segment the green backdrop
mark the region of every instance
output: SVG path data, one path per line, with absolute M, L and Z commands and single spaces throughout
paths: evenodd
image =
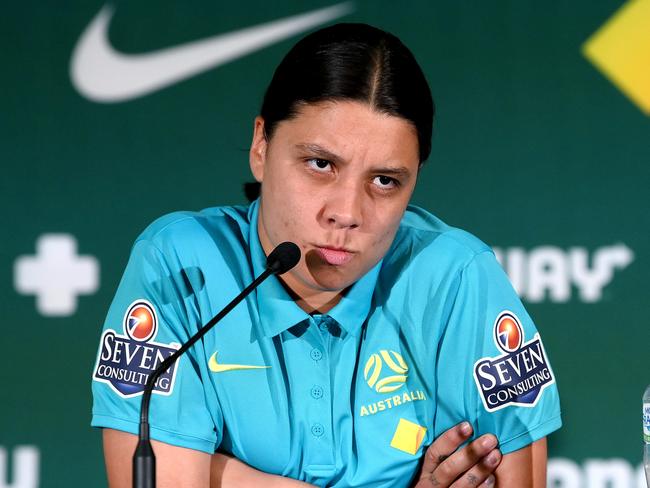
M 648 316 L 650 147 L 650 37 L 634 30 L 650 26 L 649 0 L 548 2 L 398 2 L 357 0 L 341 6 L 340 20 L 368 22 L 397 34 L 414 51 L 430 82 L 437 106 L 432 155 L 420 178 L 414 200 L 451 224 L 467 229 L 494 246 L 544 337 L 561 391 L 564 428 L 549 438 L 549 485 L 560 487 L 641 487 L 641 394 L 650 380 L 650 337 Z M 275 65 L 301 33 L 266 42 L 216 67 L 205 67 L 143 95 L 108 94 L 110 86 L 134 87 L 134 73 L 155 56 L 184 44 L 335 5 L 326 1 L 233 3 L 159 0 L 115 2 L 108 26 L 106 60 L 81 36 L 105 5 L 98 1 L 38 2 L 28 1 L 5 4 L 0 19 L 1 61 L 0 150 L 0 205 L 2 220 L 0 247 L 0 294 L 3 354 L 0 363 L 0 488 L 103 486 L 105 482 L 99 432 L 90 429 L 90 379 L 102 321 L 136 236 L 151 220 L 169 211 L 245 202 L 241 186 L 248 180 L 247 152 L 253 120 Z M 598 54 L 588 54 L 584 43 L 598 35 Z M 72 56 L 80 46 L 89 47 L 85 59 Z M 102 65 L 118 57 L 127 64 Z M 609 64 L 628 63 L 621 73 Z M 314 27 L 328 22 L 315 14 Z M 65 293 L 76 286 L 83 294 Z

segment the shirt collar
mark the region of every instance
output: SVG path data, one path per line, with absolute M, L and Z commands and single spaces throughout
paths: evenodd
M 356 336 L 360 330 L 362 325 L 366 319 L 370 310 L 373 295 L 382 261 L 381 261 L 350 287 L 342 297 L 338 304 L 329 311 L 327 315 L 331 317 L 347 332 Z
M 285 289 L 276 276 L 270 276 L 256 290 L 256 298 L 263 332 L 266 337 L 272 337 L 309 318 L 308 314 L 298 306 Z M 328 315 L 334 319 L 346 332 L 357 335 L 370 310 L 372 299 L 382 260 L 350 288 L 337 305 L 329 311 Z M 259 208 L 259 199 L 251 204 L 248 214 L 250 224 L 249 239 L 252 265 L 254 274 L 257 278 L 266 268 L 266 257 L 260 242 L 257 227 Z

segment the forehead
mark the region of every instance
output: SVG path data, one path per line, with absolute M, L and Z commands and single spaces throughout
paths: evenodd
M 281 143 L 297 149 L 302 149 L 312 146 L 319 146 L 350 162 L 357 160 L 386 164 L 391 162 L 417 167 L 419 163 L 417 132 L 413 124 L 405 119 L 379 112 L 363 102 L 349 101 L 330 101 L 311 104 L 302 104 L 294 117 L 279 123 L 273 137 Z

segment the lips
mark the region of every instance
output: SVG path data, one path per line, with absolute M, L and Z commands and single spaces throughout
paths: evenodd
M 354 253 L 343 249 L 338 249 L 323 247 L 317 247 L 316 250 L 322 259 L 329 264 L 335 266 L 340 266 L 345 264 L 349 262 L 354 257 Z

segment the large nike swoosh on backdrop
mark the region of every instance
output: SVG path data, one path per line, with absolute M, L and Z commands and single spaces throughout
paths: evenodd
M 127 101 L 153 92 L 243 56 L 294 35 L 349 13 L 352 9 L 352 4 L 348 2 L 328 7 L 192 42 L 143 54 L 127 55 L 114 50 L 108 38 L 108 27 L 114 11 L 112 6 L 104 6 L 81 35 L 72 55 L 70 73 L 73 84 L 82 95 L 93 101 L 106 103 Z

